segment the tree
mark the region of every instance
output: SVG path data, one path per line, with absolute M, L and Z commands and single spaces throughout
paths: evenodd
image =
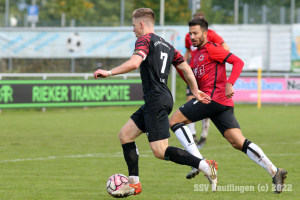
M 120 10 L 121 0 L 36 0 L 36 3 L 39 7 L 39 19 L 38 26 L 60 26 L 61 12 L 66 13 L 66 20 L 76 19 L 76 26 L 120 26 Z M 200 11 L 204 13 L 209 24 L 233 24 L 234 12 L 234 1 L 214 0 L 201 0 L 201 7 Z M 261 23 L 261 17 L 257 13 L 261 9 L 262 5 L 266 5 L 270 10 L 268 16 L 268 21 L 277 23 L 279 16 L 279 7 L 284 5 L 287 9 L 286 22 L 289 23 L 289 11 L 291 0 L 239 0 L 239 22 L 241 23 L 243 19 L 243 6 L 246 2 L 251 8 L 253 12 L 248 14 L 254 15 L 257 19 L 252 23 Z M 191 18 L 191 10 L 187 8 L 189 0 L 165 0 L 165 25 L 186 25 Z M 131 15 L 134 10 L 141 7 L 147 7 L 152 9 L 156 15 L 156 24 L 159 24 L 160 0 L 149 0 L 145 1 L 139 0 L 125 0 L 125 25 L 131 25 Z M 10 14 L 15 16 L 19 21 L 18 26 L 24 26 L 24 18 L 27 12 L 27 9 L 20 10 L 19 7 L 20 2 L 24 2 L 28 5 L 30 5 L 32 0 L 10 0 Z M 4 26 L 5 0 L 0 0 L 0 26 Z M 300 6 L 300 1 L 296 0 L 296 8 Z
M 60 12 L 66 13 L 68 15 L 73 19 L 79 19 L 85 16 L 85 12 L 84 11 L 93 7 L 94 7 L 94 4 L 89 1 L 85 0 L 56 0 L 57 3 L 60 10 Z

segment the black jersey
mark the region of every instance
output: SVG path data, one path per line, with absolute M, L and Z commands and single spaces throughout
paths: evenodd
M 170 72 L 170 67 L 172 63 L 176 68 L 180 63 L 184 62 L 184 59 L 180 53 L 171 45 L 162 38 L 152 33 L 142 36 L 136 41 L 134 55 L 139 55 L 144 59 L 140 66 L 140 71 L 142 82 L 145 103 L 156 104 L 158 103 L 163 105 L 172 103 L 173 101 L 172 95 L 170 91 L 167 86 L 168 76 Z

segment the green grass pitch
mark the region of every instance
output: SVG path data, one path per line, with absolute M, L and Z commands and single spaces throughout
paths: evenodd
M 127 175 L 127 168 L 118 139 L 118 132 L 127 121 L 131 114 L 137 110 L 138 106 L 130 106 L 126 107 L 90 107 L 86 109 L 77 108 L 61 109 L 48 109 L 44 113 L 35 109 L 29 110 L 2 110 L 0 117 L 0 199 L 9 200 L 26 199 L 41 200 L 39 199 L 73 200 L 114 199 L 106 192 L 106 181 L 112 174 L 119 173 Z M 286 191 L 279 195 L 274 195 L 271 189 L 271 179 L 267 172 L 251 160 L 243 153 L 232 148 L 230 144 L 223 138 L 212 123 L 209 130 L 207 143 L 201 151 L 202 155 L 209 159 L 215 159 L 218 163 L 219 186 L 235 185 L 241 187 L 254 186 L 254 191 L 219 191 L 212 194 L 210 185 L 208 191 L 195 191 L 195 187 L 199 190 L 199 184 L 208 184 L 202 173 L 192 180 L 185 179 L 186 174 L 190 171 L 189 167 L 176 164 L 156 159 L 152 153 L 145 134 L 136 140 L 140 155 L 139 163 L 141 180 L 143 191 L 139 196 L 132 196 L 127 199 L 147 199 L 151 200 L 162 199 L 179 200 L 188 199 L 300 199 L 300 189 L 299 153 L 300 145 L 300 106 L 264 106 L 259 110 L 253 105 L 235 105 L 235 112 L 245 137 L 260 146 L 275 166 L 285 168 L 288 172 L 286 183 L 290 191 Z M 172 131 L 169 145 L 182 147 Z M 258 190 L 258 186 L 268 186 L 268 192 L 263 192 Z M 197 122 L 198 138 L 201 131 L 201 123 Z M 174 105 L 174 111 L 184 102 L 180 101 Z

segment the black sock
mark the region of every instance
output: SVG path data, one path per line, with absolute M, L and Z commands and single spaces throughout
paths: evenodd
M 245 140 L 243 144 L 242 150 L 247 156 L 247 150 L 249 147 L 249 146 L 252 142 L 246 139 Z
M 139 176 L 138 161 L 139 156 L 138 153 L 137 148 L 135 142 L 131 142 L 122 145 L 124 157 L 126 162 L 128 166 L 129 176 Z
M 166 149 L 165 156 L 165 160 L 169 160 L 178 164 L 191 166 L 198 169 L 199 168 L 199 164 L 200 162 L 202 160 L 198 158 L 191 154 L 187 151 L 180 148 L 170 146 Z

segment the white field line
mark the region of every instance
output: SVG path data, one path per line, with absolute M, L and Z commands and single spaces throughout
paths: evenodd
M 104 153 L 89 154 L 81 155 L 77 155 L 59 156 L 53 156 L 38 158 L 28 158 L 20 159 L 8 160 L 4 160 L 0 161 L 0 163 L 11 162 L 29 161 L 44 160 L 58 159 L 63 158 L 77 158 L 94 157 L 123 157 L 123 153 L 121 152 L 119 152 L 114 154 Z M 148 157 L 151 155 L 138 155 L 141 157 Z
M 52 156 L 37 158 L 27 158 L 21 159 L 21 158 L 10 160 L 0 160 L 0 163 L 13 162 L 29 161 L 44 160 L 58 159 L 65 158 L 77 158 L 96 157 L 111 157 L 109 158 L 116 157 L 123 157 L 123 152 L 117 152 L 112 154 L 108 153 L 84 154 L 86 155 L 77 155 L 57 156 Z M 142 157 L 154 157 L 151 150 L 147 151 L 141 151 L 139 156 Z M 300 141 L 293 143 L 283 143 L 263 144 L 259 144 L 259 146 L 272 145 L 283 145 L 300 144 Z M 239 156 L 239 154 L 206 154 L 206 156 Z M 299 156 L 300 154 L 269 154 L 266 156 Z M 210 147 L 206 147 L 205 149 L 222 148 L 229 148 L 227 147 L 233 148 L 229 144 L 225 146 Z

